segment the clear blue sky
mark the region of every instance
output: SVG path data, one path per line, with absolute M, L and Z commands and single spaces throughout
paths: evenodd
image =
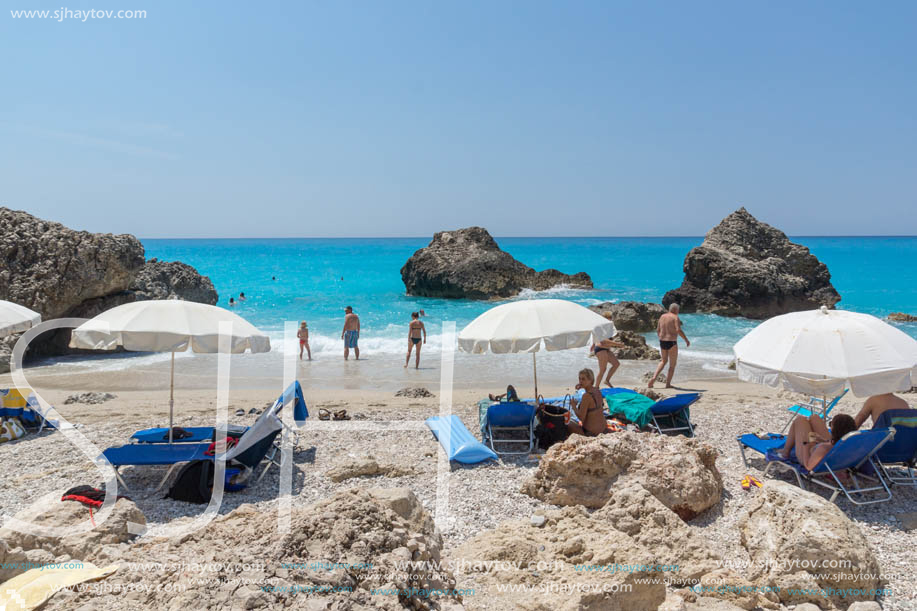
M 593 2 L 487 1 L 358 2 L 320 1 L 258 3 L 103 0 L 57 2 L 9 0 L 0 14 L 0 204 L 81 228 L 151 237 L 332 236 L 425 236 L 442 229 L 481 224 L 497 235 L 701 235 L 739 204 L 792 235 L 917 234 L 917 2 Z M 146 9 L 146 19 L 13 20 L 9 9 L 60 9 L 63 3 L 70 9 Z

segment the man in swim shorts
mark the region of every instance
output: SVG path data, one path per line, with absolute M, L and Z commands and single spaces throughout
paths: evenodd
M 657 333 L 660 343 L 661 361 L 648 384 L 648 388 L 652 388 L 658 376 L 668 363 L 669 369 L 666 381 L 666 388 L 670 388 L 676 366 L 678 353 L 677 341 L 679 336 L 685 340 L 686 347 L 690 347 L 690 342 L 682 330 L 678 315 L 680 308 L 678 304 L 674 303 L 669 306 L 668 312 L 661 315 L 657 325 Z
M 345 360 L 349 360 L 349 352 L 352 347 L 357 361 L 359 359 L 359 354 L 358 341 L 360 329 L 360 321 L 358 316 L 354 314 L 351 306 L 345 307 L 345 320 L 341 338 L 344 340 L 344 354 Z

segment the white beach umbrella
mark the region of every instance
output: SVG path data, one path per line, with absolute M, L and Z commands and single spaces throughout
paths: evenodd
M 499 354 L 526 352 L 532 352 L 535 378 L 535 394 L 537 399 L 537 367 L 534 354 L 543 346 L 548 352 L 582 347 L 612 337 L 617 331 L 611 321 L 581 305 L 566 300 L 550 299 L 533 299 L 517 301 L 497 306 L 480 315 L 465 327 L 458 335 L 458 345 L 463 351 L 479 354 L 489 351 Z
M 763 384 L 818 396 L 838 395 L 848 385 L 855 396 L 862 397 L 910 389 L 917 380 L 917 341 L 874 316 L 822 307 L 818 310 L 790 313 L 769 319 L 751 331 L 734 346 L 737 373 L 740 380 Z
M 97 350 L 113 350 L 119 346 L 131 351 L 172 352 L 171 371 L 169 441 L 172 441 L 174 398 L 174 372 L 175 352 L 183 352 L 189 348 L 196 353 L 215 353 L 219 351 L 220 322 L 231 322 L 230 344 L 232 353 L 241 353 L 249 350 L 254 353 L 270 352 L 270 338 L 237 314 L 215 306 L 179 300 L 150 300 L 125 304 L 106 311 L 76 328 L 71 335 L 70 347 Z
M 0 300 L 0 337 L 6 337 L 13 334 L 26 331 L 41 322 L 41 315 L 27 308 L 13 302 Z

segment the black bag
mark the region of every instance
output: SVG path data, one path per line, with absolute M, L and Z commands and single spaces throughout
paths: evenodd
M 546 404 L 540 404 L 536 415 L 538 423 L 536 426 L 535 433 L 539 447 L 546 450 L 553 444 L 565 441 L 569 437 L 569 433 L 566 423 L 566 418 L 567 410 L 562 407 Z
M 166 497 L 181 501 L 201 504 L 210 502 L 214 481 L 214 462 L 209 460 L 197 460 L 189 463 L 182 468 Z

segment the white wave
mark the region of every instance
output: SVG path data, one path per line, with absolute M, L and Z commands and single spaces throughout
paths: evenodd
M 569 285 L 562 284 L 545 290 L 524 289 L 515 297 L 512 300 L 536 299 L 548 297 L 561 297 L 565 296 L 572 297 L 582 297 L 585 293 L 589 293 L 593 290 L 573 287 Z

